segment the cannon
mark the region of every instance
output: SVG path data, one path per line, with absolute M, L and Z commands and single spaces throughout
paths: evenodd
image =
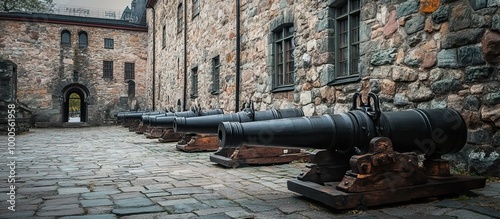
M 127 112 L 117 113 L 117 119 L 122 122 L 122 126 L 130 128 L 129 129 L 129 131 L 135 131 L 135 130 L 139 125 L 141 121 L 142 116 L 146 114 L 147 115 L 161 114 L 163 112 L 157 111 L 131 111 Z
M 485 186 L 485 178 L 455 175 L 450 174 L 449 162 L 441 158 L 442 155 L 459 151 L 464 147 L 467 137 L 467 127 L 461 115 L 453 109 L 413 109 L 395 112 L 380 112 L 378 97 L 374 93 L 369 93 L 365 104 L 360 93 L 356 93 L 353 98 L 353 105 L 349 112 L 340 114 L 262 121 L 248 123 L 222 122 L 218 129 L 218 137 L 220 145 L 225 148 L 234 148 L 246 144 L 269 146 L 280 146 L 318 149 L 313 153 L 311 170 L 301 173 L 298 177 L 287 182 L 288 189 L 337 209 L 344 209 L 385 204 L 432 196 L 456 193 Z M 419 165 L 419 156 L 423 160 L 423 165 Z
M 149 117 L 149 126 L 152 127 L 150 132 L 146 133 L 146 137 L 151 138 L 159 138 L 159 142 L 173 142 L 181 140 L 182 134 L 180 133 L 175 133 L 173 130 L 173 123 L 175 118 L 180 117 L 200 117 L 214 115 L 223 113 L 223 109 L 213 109 L 205 111 L 198 107 L 194 107 L 188 111 L 177 112 L 171 113 L 173 112 L 165 113 L 163 116 Z
M 219 150 L 217 135 L 218 127 L 219 123 L 226 121 L 248 122 L 270 120 L 283 118 L 300 117 L 304 116 L 302 109 L 274 109 L 263 111 L 255 111 L 253 103 L 249 101 L 243 105 L 243 109 L 239 112 L 230 114 L 224 114 L 190 118 L 180 117 L 175 118 L 173 126 L 175 132 L 184 132 L 183 138 L 177 143 L 177 149 L 187 152 L 210 151 L 218 151 L 209 157 L 212 161 L 228 167 L 235 167 L 253 164 L 271 164 L 288 163 L 295 160 L 301 159 L 305 160 L 309 158 L 308 154 L 303 152 L 299 149 L 265 148 L 266 147 L 248 146 L 240 147 L 238 151 L 238 157 L 234 153 L 228 154 L 225 149 Z

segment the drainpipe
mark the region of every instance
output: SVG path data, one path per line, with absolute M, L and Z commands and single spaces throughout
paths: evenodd
M 152 53 L 153 53 L 152 58 L 152 70 L 153 74 L 152 81 L 152 110 L 155 111 L 155 98 L 156 100 L 155 93 L 155 54 L 155 31 L 156 27 L 155 23 L 155 10 L 153 6 L 149 7 L 152 9 L 153 13 L 153 39 L 152 46 L 153 48 Z
M 236 91 L 235 102 L 235 112 L 238 112 L 240 107 L 239 108 L 240 96 L 240 46 L 240 0 L 236 0 L 236 88 L 235 93 Z
M 184 80 L 183 99 L 183 111 L 186 111 L 187 109 L 186 105 L 187 105 L 187 61 L 187 10 L 186 1 L 183 2 L 184 18 L 184 63 L 183 61 L 184 69 Z

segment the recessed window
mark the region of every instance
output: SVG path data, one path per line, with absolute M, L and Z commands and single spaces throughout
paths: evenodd
M 274 30 L 274 63 L 273 88 L 293 88 L 294 80 L 294 60 L 293 53 L 295 45 L 294 40 L 294 25 L 288 24 Z
M 192 18 L 196 17 L 199 13 L 200 11 L 200 0 L 192 0 Z
M 183 27 L 183 7 L 181 2 L 178 6 L 177 15 L 177 30 L 179 34 L 182 31 Z
M 132 80 L 131 79 L 128 83 L 128 97 L 132 98 L 135 97 L 135 82 Z
M 67 30 L 63 30 L 61 33 L 61 45 L 65 46 L 69 46 L 71 43 L 71 33 Z
M 212 59 L 212 83 L 211 87 L 210 92 L 212 95 L 216 95 L 219 94 L 219 90 L 220 90 L 219 86 L 220 76 L 220 60 L 219 56 L 217 56 Z
M 107 78 L 112 79 L 113 77 L 113 61 L 103 61 L 103 78 Z
M 104 48 L 111 49 L 115 48 L 114 47 L 114 40 L 110 38 L 104 38 Z
M 191 90 L 191 98 L 197 98 L 198 96 L 198 68 L 196 67 L 191 70 L 191 85 L 192 83 Z
M 162 30 L 162 48 L 165 48 L 166 46 L 166 26 L 164 23 Z
M 328 84 L 336 84 L 350 82 L 359 80 L 360 68 L 359 70 L 360 58 L 359 52 L 360 48 L 360 36 L 359 32 L 360 20 L 360 0 L 352 0 L 348 1 L 346 0 L 340 2 L 332 7 L 334 18 L 335 29 L 334 31 L 335 35 L 334 39 L 335 69 L 333 77 L 333 81 Z
M 125 63 L 125 70 L 124 79 L 127 80 L 135 79 L 135 63 Z
M 87 47 L 88 45 L 88 36 L 86 32 L 84 31 L 80 31 L 79 34 L 79 47 Z

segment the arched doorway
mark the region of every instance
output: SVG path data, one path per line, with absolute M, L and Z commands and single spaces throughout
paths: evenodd
M 80 84 L 70 84 L 63 89 L 61 96 L 63 100 L 62 102 L 63 114 L 63 122 L 87 122 L 87 103 L 86 99 L 88 98 L 89 94 L 88 89 L 84 86 Z

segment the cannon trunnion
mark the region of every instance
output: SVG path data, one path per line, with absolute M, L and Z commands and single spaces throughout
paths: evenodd
M 288 189 L 337 209 L 345 209 L 386 204 L 414 199 L 462 192 L 468 190 L 485 187 L 485 178 L 455 175 L 450 174 L 449 163 L 441 155 L 458 152 L 464 147 L 467 137 L 467 128 L 461 115 L 453 109 L 414 109 L 397 112 L 380 112 L 378 97 L 372 93 L 368 94 L 367 103 L 363 102 L 360 93 L 356 93 L 353 99 L 353 106 L 349 112 L 340 114 L 271 120 L 247 123 L 223 122 L 219 125 L 218 136 L 220 146 L 224 148 L 236 148 L 246 144 L 276 147 L 280 146 L 317 149 L 312 154 L 310 169 L 300 174 L 297 178 L 287 181 Z

